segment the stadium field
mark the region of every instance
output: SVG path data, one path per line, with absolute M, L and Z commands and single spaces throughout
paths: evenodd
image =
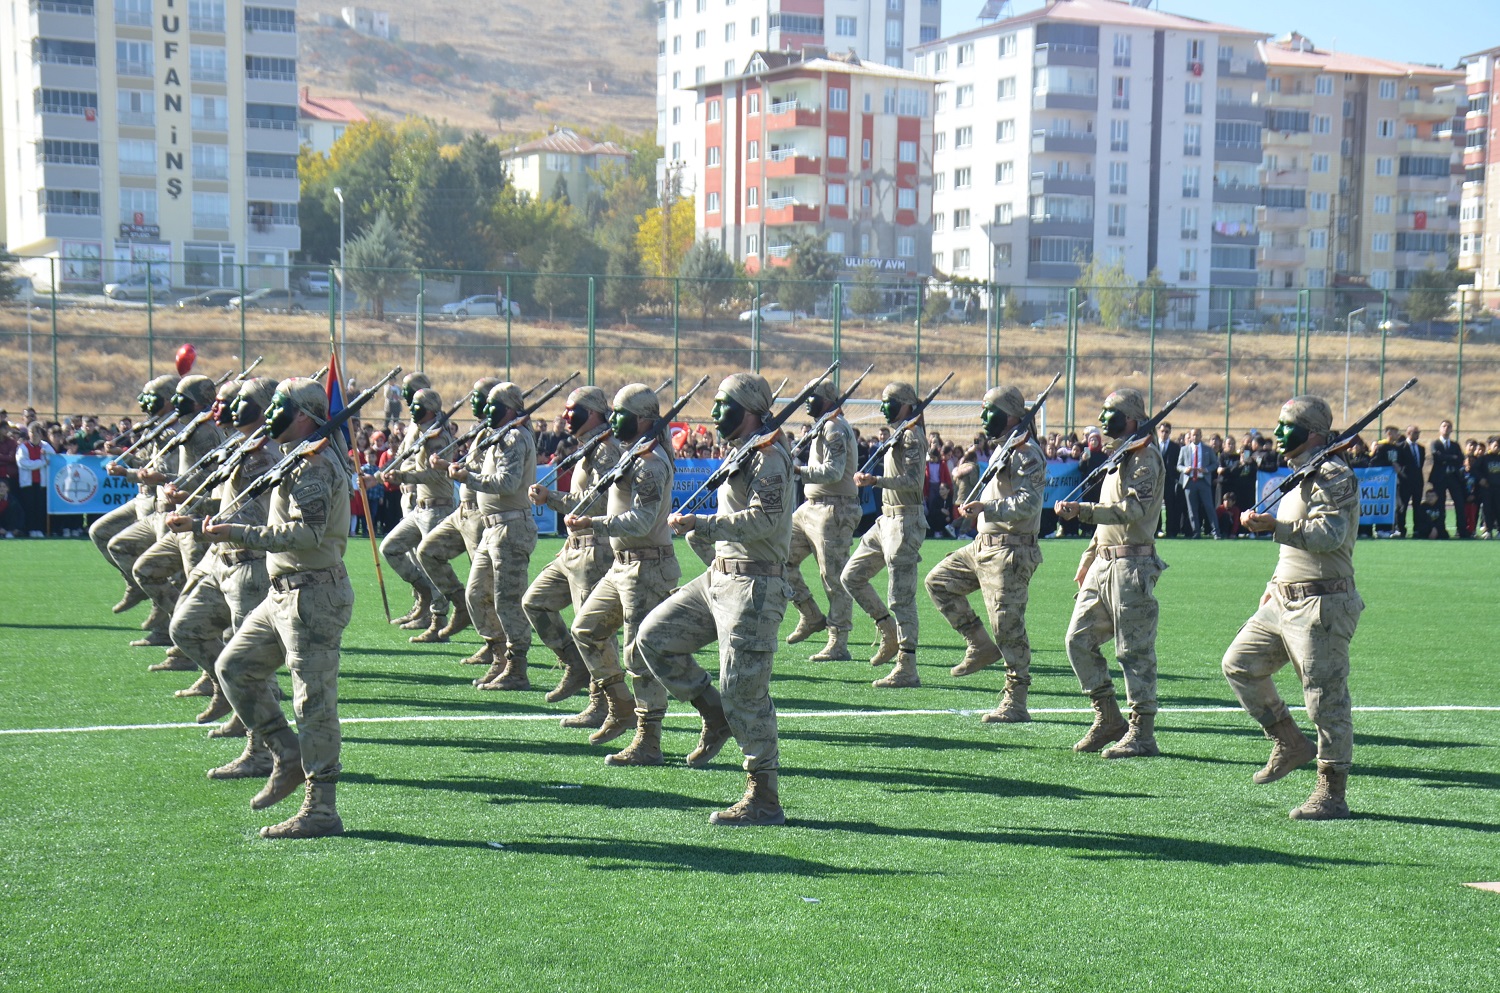
M 0 920 L 0 987 L 6 990 L 693 991 L 929 990 L 1496 991 L 1500 895 L 1463 885 L 1500 879 L 1500 683 L 1495 677 L 1500 544 L 1361 541 L 1356 559 L 1366 609 L 1353 648 L 1356 749 L 1348 822 L 1294 823 L 1286 815 L 1313 787 L 1311 768 L 1259 788 L 1249 781 L 1270 746 L 1236 704 L 1218 669 L 1223 650 L 1254 607 L 1276 555 L 1271 542 L 1163 542 L 1159 758 L 1113 762 L 1069 751 L 1090 718 L 1062 649 L 1080 541 L 1047 541 L 1030 600 L 1034 724 L 981 726 L 1004 679 L 998 666 L 962 681 L 947 676 L 961 643 L 924 598 L 920 690 L 874 690 L 866 662 L 811 664 L 819 640 L 781 650 L 772 690 L 781 713 L 783 829 L 712 828 L 707 814 L 737 799 L 744 784 L 733 743 L 702 772 L 680 764 L 696 737 L 696 714 L 674 702 L 661 769 L 610 769 L 586 737 L 555 722 L 583 702 L 543 703 L 556 675 L 547 649 L 532 650 L 532 693 L 475 693 L 457 659 L 475 647 L 472 630 L 450 645 L 414 646 L 382 617 L 367 544 L 348 546 L 359 601 L 345 639 L 341 687 L 344 837 L 298 842 L 261 841 L 254 829 L 289 815 L 297 800 L 258 814 L 247 807 L 258 781 L 208 782 L 203 771 L 236 755 L 241 741 L 209 741 L 191 722 L 202 701 L 173 699 L 190 675 L 145 672 L 161 651 L 126 647 L 145 611 L 110 615 L 121 584 L 86 541 L 0 543 Z M 1302 699 L 1289 667 L 1278 680 L 1291 703 Z M 924 571 L 953 545 L 928 542 Z M 560 546 L 552 539 L 532 559 L 537 571 Z M 870 643 L 874 625 L 860 617 L 855 642 Z

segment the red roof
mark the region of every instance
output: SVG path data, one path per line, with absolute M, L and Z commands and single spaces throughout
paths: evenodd
M 611 155 L 628 157 L 632 153 L 627 149 L 613 142 L 597 142 L 567 128 L 557 128 L 551 133 L 543 137 L 513 147 L 507 151 L 507 155 L 532 152 L 554 152 L 581 155 Z
M 299 118 L 342 123 L 364 122 L 370 119 L 353 101 L 345 99 L 311 97 L 308 87 L 302 87 L 299 96 Z

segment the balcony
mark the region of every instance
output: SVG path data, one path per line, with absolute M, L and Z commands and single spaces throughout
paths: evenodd
M 1031 176 L 1030 195 L 1035 196 L 1052 194 L 1065 195 L 1079 195 L 1092 196 L 1095 192 L 1095 180 L 1092 176 L 1058 175 L 1035 173 Z
M 1218 75 L 1222 78 L 1234 78 L 1254 80 L 1264 80 L 1267 75 L 1266 65 L 1262 62 L 1246 57 L 1238 57 L 1229 59 L 1219 59 L 1218 64 Z
M 1289 267 L 1299 267 L 1305 264 L 1306 256 L 1306 248 L 1299 246 L 1267 246 L 1260 249 L 1258 259 L 1261 266 L 1282 268 Z
M 1396 268 L 1418 270 L 1429 268 L 1444 269 L 1448 266 L 1448 257 L 1446 252 L 1402 251 L 1396 251 L 1393 256 L 1393 264 Z
M 123 176 L 151 177 L 157 175 L 156 161 L 148 160 L 122 160 L 118 163 L 118 173 Z
M 228 128 L 227 118 L 219 117 L 208 117 L 192 116 L 192 126 L 194 130 L 213 132 L 227 132 Z
M 1257 286 L 1257 271 L 1253 269 L 1216 269 L 1211 269 L 1210 284 L 1217 288 L 1253 288 Z
M 1216 117 L 1220 120 L 1251 121 L 1256 122 L 1264 121 L 1265 113 L 1265 108 L 1253 102 L 1241 102 L 1237 101 L 1225 102 L 1216 103 Z
M 132 60 L 119 60 L 116 65 L 117 74 L 123 76 L 141 77 L 150 78 L 154 76 L 154 63 L 150 61 Z
M 1301 229 L 1307 227 L 1309 222 L 1309 216 L 1306 208 L 1260 207 L 1256 213 L 1258 227 L 1269 229 Z
M 818 158 L 800 149 L 777 149 L 770 153 L 764 167 L 766 176 L 772 178 L 783 178 L 804 175 L 819 175 L 822 164 Z
M 797 100 L 791 100 L 771 104 L 763 126 L 767 132 L 803 127 L 808 128 L 817 128 L 821 126 L 821 110 L 818 106 L 804 103 Z
M 1027 269 L 1027 278 L 1034 280 L 1053 280 L 1063 282 L 1076 282 L 1080 275 L 1080 267 L 1074 263 L 1048 262 L 1028 262 Z
M 1427 212 L 1422 221 L 1422 226 L 1418 227 L 1416 213 L 1405 213 L 1397 215 L 1397 229 L 1404 232 L 1424 231 L 1426 232 L 1450 234 L 1459 231 L 1459 221 L 1445 214 Z
M 1399 103 L 1399 115 L 1405 119 L 1419 121 L 1433 121 L 1450 120 L 1459 114 L 1456 97 L 1451 95 L 1437 96 L 1427 99 L 1403 100 Z
M 1311 110 L 1314 104 L 1314 94 L 1310 92 L 1287 93 L 1283 92 L 1265 92 L 1255 94 L 1255 102 L 1261 107 L 1271 109 L 1282 109 Z
M 1263 129 L 1262 136 L 1263 146 L 1272 148 L 1278 151 L 1297 150 L 1308 150 L 1312 148 L 1313 140 L 1312 133 L 1307 131 L 1297 132 L 1286 132 L 1269 129 Z
M 1264 172 L 1266 186 L 1301 188 L 1306 188 L 1310 181 L 1310 171 L 1306 168 L 1273 169 L 1267 168 Z
M 1216 161 L 1227 161 L 1253 163 L 1261 163 L 1263 156 L 1263 148 L 1260 143 L 1245 141 L 1216 141 L 1214 155 Z
M 1230 233 L 1216 228 L 1211 234 L 1211 244 L 1217 246 L 1244 247 L 1259 247 L 1259 232 L 1253 228 L 1247 229 L 1242 227 L 1235 233 Z
M 1451 140 L 1441 140 L 1417 138 L 1403 138 L 1398 140 L 1397 145 L 1398 154 L 1411 155 L 1451 156 L 1456 148 Z
M 1032 138 L 1032 154 L 1051 153 L 1095 154 L 1097 147 L 1097 139 L 1095 135 L 1082 132 L 1060 131 L 1034 131 Z
M 1063 236 L 1085 238 L 1090 238 L 1094 235 L 1095 223 L 1093 217 L 1073 214 L 1032 214 L 1030 218 L 1029 236 L 1037 237 L 1044 236 Z
M 1036 46 L 1033 65 L 1040 67 L 1049 66 L 1064 66 L 1095 67 L 1099 66 L 1099 51 L 1097 46 L 1070 44 L 1043 43 Z
M 102 220 L 99 208 L 57 205 L 45 206 L 40 208 L 45 236 L 54 238 L 83 237 L 98 239 L 102 234 Z
M 195 229 L 229 230 L 229 216 L 225 214 L 206 214 L 195 212 L 193 216 L 193 225 Z
M 821 209 L 819 205 L 803 203 L 795 197 L 781 197 L 768 199 L 764 222 L 768 226 L 780 226 L 805 223 L 816 224 L 821 221 Z
M 1431 193 L 1440 194 L 1449 192 L 1452 182 L 1452 175 L 1429 176 L 1425 175 L 1398 175 L 1396 179 L 1396 188 L 1398 193 Z
M 154 127 L 155 123 L 155 114 L 153 109 L 144 111 L 121 111 L 117 113 L 117 121 L 121 126 Z
M 1214 183 L 1212 191 L 1212 199 L 1217 202 L 1259 205 L 1262 200 L 1262 186 L 1238 185 L 1227 186 Z
M 1098 111 L 1098 92 L 1070 91 L 1045 91 L 1034 94 L 1033 106 L 1034 110 L 1083 110 Z

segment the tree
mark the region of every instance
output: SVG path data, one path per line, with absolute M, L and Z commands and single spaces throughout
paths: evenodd
M 555 320 L 555 313 L 557 309 L 569 310 L 577 306 L 580 298 L 580 280 L 575 276 L 569 275 L 573 267 L 573 259 L 565 244 L 555 241 L 549 246 L 538 267 L 533 289 L 533 295 L 536 302 L 547 310 L 549 321 Z
M 946 317 L 951 302 L 951 298 L 946 290 L 937 289 L 931 291 L 927 294 L 922 307 L 922 319 L 924 324 L 935 325 Z
M 737 275 L 734 263 L 720 247 L 707 238 L 694 243 L 685 256 L 679 271 L 683 293 L 699 308 L 701 325 L 706 328 L 709 311 L 720 301 L 732 296 L 735 288 L 732 284 Z
M 382 212 L 364 234 L 347 244 L 348 271 L 345 278 L 350 287 L 372 301 L 375 320 L 384 320 L 385 299 L 396 292 L 409 277 L 413 262 L 410 250 L 401 231 L 386 213 Z
M 1023 312 L 1019 293 L 1015 287 L 1008 287 L 1004 293 L 1004 302 L 1002 312 L 1003 320 L 1007 326 L 1019 326 L 1022 322 Z
M 517 116 L 517 109 L 503 92 L 498 91 L 491 96 L 488 106 L 489 117 L 496 122 L 497 128 L 503 130 L 506 121 L 510 120 Z
M 14 298 L 19 294 L 20 286 L 19 282 L 14 275 L 14 269 L 17 258 L 8 252 L 4 244 L 0 244 L 0 302 L 5 302 Z
M 791 251 L 786 281 L 781 284 L 779 292 L 781 304 L 795 315 L 798 311 L 812 313 L 818 301 L 836 276 L 837 264 L 835 257 L 823 249 L 820 236 L 810 235 L 797 243 Z
M 1115 256 L 1113 261 L 1106 262 L 1097 255 L 1087 260 L 1080 254 L 1076 260 L 1080 270 L 1078 285 L 1081 292 L 1089 295 L 1098 311 L 1100 323 L 1109 328 L 1124 328 L 1129 321 L 1137 298 L 1138 286 L 1127 274 L 1123 253 Z
M 874 267 L 866 266 L 857 269 L 849 295 L 848 302 L 851 311 L 868 319 L 882 308 L 884 296 L 878 272 Z
M 347 84 L 349 89 L 353 90 L 362 98 L 371 93 L 378 92 L 379 86 L 379 77 L 368 65 L 362 62 L 356 62 L 350 64 L 347 76 Z
M 636 218 L 635 243 L 642 271 L 646 276 L 668 279 L 678 274 L 685 256 L 694 243 L 696 222 L 693 197 L 672 200 L 669 207 L 660 205 L 651 207 Z M 662 283 L 655 290 L 667 299 L 671 296 L 670 283 Z
M 548 198 L 566 207 L 571 205 L 568 183 L 565 176 L 559 173 L 556 177 Z
M 1453 295 L 1457 287 L 1472 280 L 1472 274 L 1453 269 L 1439 270 L 1428 268 L 1413 276 L 1413 285 L 1407 301 L 1407 309 L 1412 322 L 1428 322 L 1446 317 L 1450 313 Z
M 639 261 L 633 246 L 628 243 L 622 243 L 609 253 L 606 268 L 606 279 L 603 291 L 603 303 L 611 310 L 619 311 L 625 324 L 629 324 L 631 312 L 639 309 L 645 301 L 645 287 L 640 275 Z

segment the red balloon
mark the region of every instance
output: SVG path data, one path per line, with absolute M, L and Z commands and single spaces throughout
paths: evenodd
M 179 376 L 186 376 L 191 370 L 196 358 L 196 349 L 190 342 L 181 346 L 178 350 L 175 358 L 176 368 Z

